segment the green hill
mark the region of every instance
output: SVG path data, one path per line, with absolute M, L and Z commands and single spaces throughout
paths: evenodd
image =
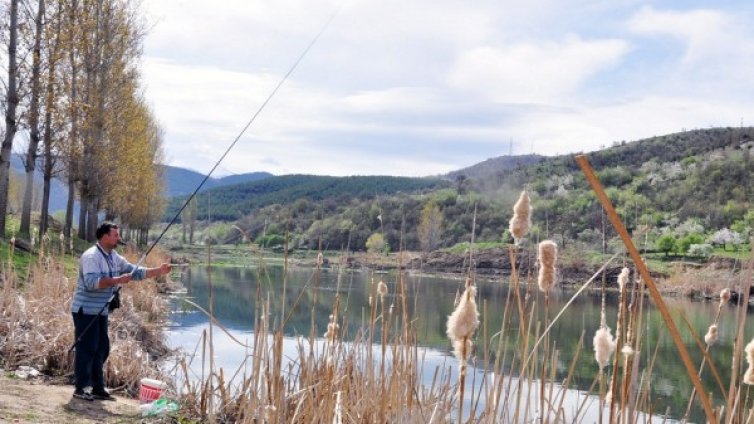
M 353 198 L 358 199 L 371 198 L 375 196 L 395 194 L 401 192 L 413 192 L 440 187 L 448 183 L 436 178 L 417 178 L 382 176 L 362 176 L 340 177 L 305 175 L 287 175 L 276 177 L 269 177 L 262 180 L 220 187 L 197 194 L 197 219 L 203 220 L 210 216 L 212 220 L 220 220 L 229 221 L 236 220 L 260 208 L 275 204 L 286 205 L 300 199 L 316 202 L 328 199 L 336 199 L 348 201 Z M 172 199 L 166 215 L 172 217 L 185 201 L 186 195 Z
M 564 248 L 576 247 L 581 251 L 619 249 L 620 243 L 607 224 L 604 238 L 602 210 L 571 154 L 553 157 L 530 157 L 527 165 L 515 157 L 495 158 L 448 175 L 445 180 L 386 177 L 350 177 L 344 178 L 296 175 L 270 178 L 257 182 L 214 189 L 202 194 L 199 200 L 200 219 L 206 216 L 207 195 L 211 195 L 212 219 L 233 220 L 252 240 L 278 244 L 287 231 L 293 248 L 337 248 L 365 249 L 367 239 L 374 234 L 382 234 L 391 251 L 403 248 L 411 250 L 450 247 L 470 240 L 472 228 L 476 221 L 475 241 L 496 243 L 511 241 L 506 233 L 514 202 L 524 187 L 529 189 L 534 208 L 533 227 L 529 237 L 533 241 L 549 238 L 556 240 Z M 631 142 L 619 142 L 608 148 L 588 153 L 588 157 L 628 228 L 636 233 L 642 247 L 684 254 L 703 245 L 723 244 L 732 249 L 750 238 L 754 224 L 751 182 L 754 176 L 751 151 L 754 146 L 754 127 L 695 130 Z M 431 243 L 419 227 L 435 217 L 439 234 Z M 218 242 L 240 242 L 240 232 L 229 227 L 227 232 L 214 235 Z
M 448 173 L 447 176 L 452 179 L 458 179 L 459 177 L 471 179 L 482 179 L 488 176 L 502 171 L 519 169 L 533 165 L 547 159 L 545 156 L 537 155 L 530 155 L 502 156 L 488 159 L 484 161 L 462 169 Z
M 745 226 L 741 223 L 752 206 L 752 187 L 749 182 L 754 175 L 754 167 L 751 156 L 754 145 L 754 127 L 739 128 L 718 128 L 690 131 L 626 143 L 617 143 L 610 148 L 588 153 L 589 160 L 630 228 L 642 226 L 669 231 L 689 220 L 708 230 L 727 228 L 735 225 L 743 230 Z M 527 168 L 493 172 L 474 181 L 473 190 L 484 191 L 493 186 L 530 187 L 535 197 L 535 218 L 548 221 L 550 226 L 545 233 L 556 233 L 567 239 L 578 239 L 580 234 L 588 230 L 594 230 L 601 221 L 601 210 L 571 155 L 546 159 Z

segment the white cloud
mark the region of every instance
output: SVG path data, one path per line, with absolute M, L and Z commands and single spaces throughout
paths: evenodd
M 650 7 L 644 7 L 629 20 L 629 29 L 639 34 L 671 36 L 683 42 L 686 48 L 683 60 L 688 64 L 698 64 L 698 62 L 724 56 L 736 50 L 744 41 L 739 38 L 743 32 L 734 18 L 723 11 L 710 9 L 701 9 L 681 11 L 664 11 L 656 10 Z
M 527 149 L 533 146 L 536 153 L 550 155 L 592 151 L 619 141 L 630 141 L 710 126 L 737 126 L 742 116 L 741 113 L 751 109 L 751 103 L 729 103 L 686 97 L 651 96 L 631 101 L 611 103 L 598 106 L 578 108 L 566 113 L 545 111 L 528 114 L 515 122 L 511 129 L 517 140 L 525 140 L 518 153 L 529 153 Z
M 562 41 L 516 43 L 502 48 L 481 47 L 462 53 L 455 68 L 450 72 L 449 81 L 459 88 L 469 90 L 492 97 L 495 101 L 521 103 L 551 103 L 555 101 L 562 101 L 580 88 L 589 78 L 618 64 L 620 60 L 629 50 L 629 45 L 625 41 L 616 39 L 596 40 L 583 40 L 577 36 L 569 35 Z
M 428 88 L 412 87 L 396 87 L 383 90 L 372 90 L 354 93 L 345 97 L 342 101 L 344 107 L 352 111 L 362 113 L 392 111 L 393 112 L 410 113 L 418 111 L 425 111 L 429 109 L 433 109 L 439 106 L 436 102 L 439 100 L 434 90 Z
M 638 6 L 635 0 L 613 2 L 537 0 L 533 3 L 487 0 L 465 3 L 453 1 L 350 0 L 222 165 L 221 172 L 267 171 L 277 173 L 425 175 L 451 171 L 507 152 L 510 140 L 517 144 L 514 153 L 562 153 L 595 149 L 601 145 L 692 128 L 753 122 L 754 87 L 747 82 L 754 70 L 754 36 L 746 21 L 751 6 L 724 2 L 724 6 L 698 10 L 679 5 L 673 11 Z M 339 4 L 333 0 L 283 0 L 279 2 L 228 0 L 224 2 L 152 0 L 143 3 L 154 26 L 146 38 L 144 68 L 146 95 L 165 130 L 166 152 L 172 164 L 207 172 Z
M 659 10 L 645 6 L 627 20 L 627 28 L 634 33 L 645 38 L 649 37 L 652 41 L 643 43 L 641 53 L 648 55 L 660 55 L 671 58 L 671 63 L 663 65 L 663 73 L 658 73 L 655 82 L 659 90 L 680 97 L 694 94 L 700 97 L 713 98 L 722 101 L 727 98 L 737 102 L 754 95 L 754 87 L 744 83 L 754 71 L 754 31 L 746 17 L 751 14 L 717 9 Z M 662 40 L 674 40 L 681 45 L 677 50 Z M 672 62 L 674 54 L 678 58 Z

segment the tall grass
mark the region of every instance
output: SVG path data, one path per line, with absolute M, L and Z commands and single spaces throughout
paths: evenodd
M 41 241 L 27 269 L 22 273 L 15 269 L 13 248 L 9 250 L 9 255 L 3 265 L 3 279 L 0 291 L 0 360 L 5 369 L 14 369 L 21 365 L 32 366 L 51 376 L 72 377 L 74 355 L 68 352 L 75 339 L 70 306 L 76 282 L 76 269 L 65 264 L 72 262 L 64 243 L 41 236 Z M 111 353 L 106 363 L 105 378 L 108 386 L 132 395 L 137 394 L 140 377 L 164 377 L 159 368 L 159 362 L 169 351 L 163 340 L 161 331 L 168 309 L 165 301 L 158 293 L 158 285 L 146 281 L 131 283 L 122 290 L 121 307 L 110 315 Z M 146 260 L 148 264 L 158 264 L 163 260 L 156 253 Z M 128 252 L 126 256 L 134 256 L 136 252 Z

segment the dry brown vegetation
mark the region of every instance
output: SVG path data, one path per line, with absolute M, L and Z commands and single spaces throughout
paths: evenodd
M 58 376 L 71 376 L 74 355 L 68 351 L 74 341 L 74 335 L 70 306 L 76 282 L 76 269 L 66 269 L 63 257 L 45 250 L 45 246 L 41 246 L 39 253 L 30 265 L 25 279 L 20 280 L 12 270 L 13 262 L 11 257 L 4 265 L 4 279 L 0 294 L 0 357 L 3 368 L 12 369 L 22 365 L 32 366 L 49 375 Z M 146 376 L 159 377 L 158 360 L 167 354 L 168 350 L 162 339 L 161 326 L 168 311 L 166 301 L 158 295 L 158 285 L 147 282 L 135 282 L 122 290 L 121 307 L 112 314 L 110 319 L 111 353 L 106 365 L 106 385 L 134 395 L 138 390 L 139 379 Z M 150 264 L 160 263 L 159 254 L 153 254 L 145 263 Z M 127 252 L 127 256 L 134 257 L 134 252 Z
M 740 270 L 722 268 L 714 266 L 699 266 L 695 264 L 692 266 L 684 264 L 676 264 L 673 268 L 671 275 L 665 281 L 665 290 L 668 292 L 673 292 L 687 296 L 697 298 L 716 298 L 723 289 L 729 287 L 729 282 L 739 278 Z

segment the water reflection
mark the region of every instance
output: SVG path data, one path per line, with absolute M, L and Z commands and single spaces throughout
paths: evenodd
M 191 267 L 181 276 L 189 298 L 208 310 L 210 279 L 212 287 L 214 314 L 221 323 L 236 334 L 247 335 L 253 331 L 255 319 L 263 303 L 270 300 L 270 324 L 276 329 L 286 319 L 284 330 L 286 336 L 308 336 L 314 322 L 314 333 L 320 335 L 325 331 L 337 294 L 340 303 L 339 316 L 345 318 L 346 340 L 352 339 L 369 314 L 369 298 L 375 294 L 377 281 L 383 280 L 388 284 L 389 293 L 385 300 L 386 310 L 392 305 L 399 308 L 395 274 L 372 274 L 365 272 L 350 272 L 339 275 L 334 270 L 317 274 L 311 269 L 294 268 L 289 270 L 284 289 L 283 267 L 267 267 L 261 273 L 258 268 Z M 655 411 L 664 413 L 668 406 L 672 416 L 679 417 L 683 413 L 692 386 L 659 313 L 648 302 L 644 307 L 642 331 L 642 361 L 657 354 L 651 382 L 650 401 Z M 445 321 L 452 310 L 456 293 L 462 289 L 463 281 L 449 278 L 409 275 L 406 279 L 406 302 L 415 326 L 419 344 L 449 356 L 451 349 L 445 334 Z M 576 351 L 579 338 L 584 335 L 583 353 L 575 365 L 574 386 L 582 390 L 588 389 L 598 369 L 592 354 L 592 337 L 600 322 L 601 299 L 598 289 L 580 296 L 551 331 L 553 341 L 560 351 L 557 367 L 559 379 L 565 377 Z M 693 302 L 680 298 L 669 298 L 667 304 L 695 363 L 700 363 L 702 356 L 681 318 L 684 314 L 701 338 L 717 312 L 717 302 Z M 498 282 L 478 282 L 479 304 L 483 322 L 478 335 L 485 327 L 488 337 L 500 331 L 508 349 L 513 349 L 515 330 L 501 328 L 509 285 Z M 710 352 L 724 385 L 729 379 L 735 324 L 735 306 L 724 306 L 719 325 L 719 341 Z M 206 315 L 196 313 L 176 313 L 169 336 L 171 343 L 189 350 L 194 348 L 207 321 Z M 244 355 L 243 349 L 231 343 L 216 349 L 220 365 L 232 369 L 237 368 Z M 562 289 L 552 292 L 548 309 L 549 317 L 555 316 L 572 294 L 571 290 Z M 606 306 L 609 326 L 615 331 L 618 298 L 616 293 L 609 293 Z M 536 302 L 536 311 L 542 320 L 545 312 L 544 300 L 535 289 L 531 294 Z M 703 380 L 708 390 L 717 393 L 717 384 L 707 370 Z M 480 337 L 477 343 L 477 364 L 484 356 L 485 341 Z M 497 343 L 495 338 L 493 347 L 487 348 L 486 358 L 494 362 Z M 175 311 L 192 311 L 192 306 L 176 301 Z M 693 416 L 697 421 L 703 419 L 701 408 L 695 405 Z M 747 340 L 751 338 L 753 331 L 748 329 Z M 512 326 L 518 326 L 515 317 Z M 643 362 L 640 369 L 648 368 Z

